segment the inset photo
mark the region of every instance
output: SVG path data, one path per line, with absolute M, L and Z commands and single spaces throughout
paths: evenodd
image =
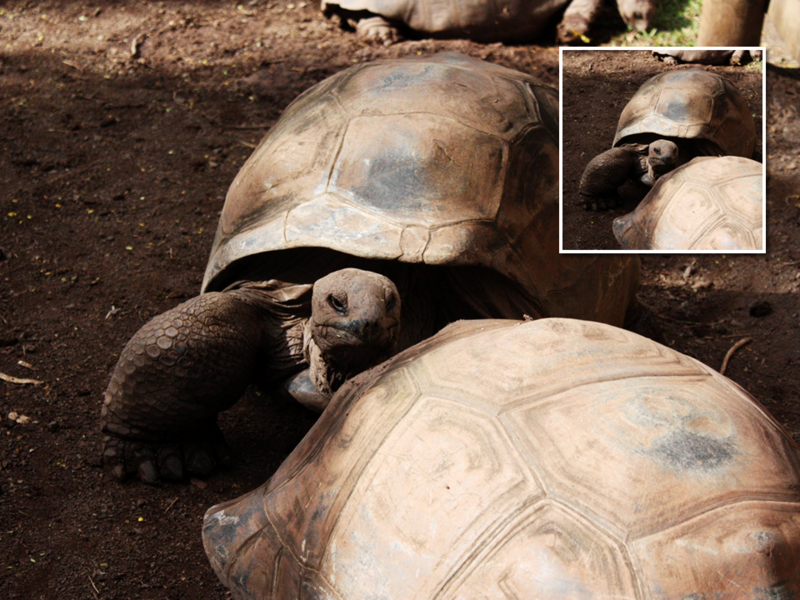
M 766 185 L 764 48 L 659 48 L 625 49 L 597 48 L 560 48 L 561 137 L 561 252 L 712 253 L 764 253 L 766 249 Z

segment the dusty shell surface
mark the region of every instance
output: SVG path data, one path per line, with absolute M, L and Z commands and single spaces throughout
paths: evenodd
M 311 88 L 292 103 L 239 172 L 228 193 L 206 273 L 206 287 L 216 288 L 212 281 L 234 261 L 257 253 L 307 246 L 324 247 L 360 257 L 430 264 L 480 264 L 507 270 L 522 232 L 542 220 L 550 222 L 557 182 L 557 95 L 554 89 L 525 74 L 454 52 L 433 56 L 374 62 L 349 68 Z M 538 176 L 521 184 L 518 170 L 536 163 Z M 540 245 L 550 242 L 545 234 Z
M 631 140 L 631 136 L 650 134 L 689 139 L 700 138 L 714 143 L 725 154 L 752 157 L 756 142 L 755 124 L 746 100 L 732 83 L 724 77 L 699 69 L 683 69 L 663 73 L 655 76 L 643 84 L 630 100 L 621 113 L 613 145 L 617 146 Z
M 625 249 L 638 250 L 678 250 L 757 251 L 762 249 L 764 241 L 763 218 L 764 211 L 763 188 L 763 165 L 755 161 L 739 157 L 700 157 L 661 178 L 633 212 L 614 221 L 613 228 L 616 238 Z
M 268 483 L 241 498 L 210 509 L 205 518 L 204 543 L 215 571 L 236 597 L 315 598 L 504 598 L 510 589 L 519 597 L 563 599 L 565 590 L 579 589 L 602 598 L 703 597 L 743 593 L 756 598 L 760 589 L 800 593 L 800 457 L 797 446 L 767 412 L 737 385 L 697 361 L 637 335 L 605 325 L 562 319 L 545 319 L 532 322 L 476 321 L 455 323 L 435 337 L 397 356 L 385 367 L 363 375 L 337 395 L 321 419 Z

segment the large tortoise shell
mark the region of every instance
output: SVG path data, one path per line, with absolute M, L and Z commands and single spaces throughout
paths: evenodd
M 379 61 L 353 66 L 317 84 L 294 101 L 241 169 L 228 192 L 205 275 L 203 291 L 220 289 L 231 283 L 225 273 L 239 260 L 273 251 L 304 247 L 325 248 L 364 258 L 432 265 L 463 265 L 488 267 L 521 286 L 540 304 L 545 316 L 576 316 L 620 324 L 638 281 L 638 263 L 631 257 L 568 255 L 558 254 L 558 100 L 556 90 L 521 72 L 455 53 Z
M 699 157 L 660 178 L 634 211 L 613 221 L 613 232 L 623 248 L 634 250 L 675 250 L 758 251 L 763 249 L 763 221 L 764 213 L 762 163 L 737 156 Z
M 717 146 L 721 154 L 740 156 L 751 158 L 755 149 L 756 137 L 755 124 L 747 102 L 738 90 L 728 79 L 711 72 L 695 68 L 666 71 L 646 81 L 633 96 L 621 113 L 613 145 L 617 146 L 631 141 L 643 134 L 655 134 L 666 137 L 707 140 Z
M 301 443 L 266 484 L 236 500 L 209 509 L 202 537 L 213 568 L 237 598 L 314 599 L 409 598 L 419 599 L 586 598 L 790 598 L 800 594 L 800 456 L 796 445 L 770 415 L 736 384 L 697 361 L 637 335 L 607 325 L 564 319 L 528 321 L 465 321 L 453 325 L 345 386 Z

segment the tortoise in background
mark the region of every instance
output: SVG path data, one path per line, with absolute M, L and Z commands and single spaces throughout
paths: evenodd
M 529 42 L 539 37 L 555 24 L 563 12 L 563 17 L 557 27 L 559 43 L 572 43 L 585 36 L 600 12 L 604 0 L 321 0 L 321 8 L 326 15 L 338 14 L 347 21 L 352 21 L 358 36 L 387 44 L 399 39 L 398 27 L 403 26 L 417 32 L 440 38 L 466 38 L 481 42 Z M 616 0 L 620 15 L 627 25 L 639 31 L 650 30 L 655 12 L 655 0 Z
M 698 50 L 689 48 L 658 48 L 653 51 L 653 55 L 666 64 L 675 65 L 683 63 L 691 63 L 709 65 L 742 65 L 754 61 L 761 61 L 763 54 L 760 50 L 752 50 L 740 48 Z
M 555 90 L 520 72 L 456 54 L 381 61 L 354 66 L 320 82 L 292 103 L 242 168 L 228 191 L 200 296 L 150 320 L 123 350 L 107 389 L 101 413 L 105 460 L 119 479 L 135 474 L 145 481 L 208 475 L 229 456 L 216 415 L 234 404 L 250 384 L 257 383 L 270 393 L 284 388 L 305 405 L 321 410 L 334 390 L 348 377 L 431 335 L 450 322 L 463 318 L 572 316 L 621 324 L 636 311 L 639 260 L 632 257 L 559 255 L 558 246 L 558 102 Z
M 727 156 L 723 157 L 699 157 L 661 178 L 633 212 L 614 220 L 613 227 L 614 235 L 623 247 L 632 250 L 672 250 L 761 251 L 764 247 L 763 165 L 756 161 L 740 157 Z
M 212 507 L 204 517 L 203 542 L 213 569 L 236 598 L 312 599 L 410 598 L 418 599 L 593 598 L 793 598 L 800 594 L 800 457 L 797 446 L 771 416 L 735 383 L 697 361 L 637 335 L 606 325 L 566 319 L 544 319 L 532 322 L 463 321 L 345 384 L 303 441 L 264 485 L 237 499 Z
M 711 72 L 693 68 L 663 72 L 646 81 L 633 96 L 621 113 L 612 148 L 591 159 L 580 178 L 579 191 L 581 199 L 587 209 L 602 210 L 616 207 L 621 202 L 617 189 L 631 178 L 651 186 L 659 177 L 698 156 L 717 156 L 730 155 L 752 158 L 756 144 L 755 124 L 746 100 L 730 80 Z

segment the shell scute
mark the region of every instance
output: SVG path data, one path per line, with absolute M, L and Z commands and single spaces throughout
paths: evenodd
M 661 178 L 633 212 L 615 220 L 613 226 L 615 235 L 622 246 L 629 249 L 684 250 L 760 250 L 763 246 L 763 186 L 762 165 L 756 161 L 734 156 L 697 158 Z

